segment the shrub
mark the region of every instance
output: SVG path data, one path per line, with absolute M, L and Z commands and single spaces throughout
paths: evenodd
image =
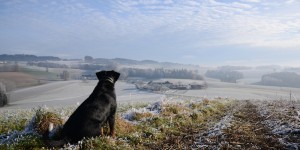
M 1 107 L 7 104 L 8 100 L 6 95 L 1 89 L 0 92 L 0 107 Z
M 8 99 L 6 94 L 5 91 L 6 91 L 5 86 L 4 84 L 0 82 L 0 107 L 1 107 L 7 104 L 8 103 Z

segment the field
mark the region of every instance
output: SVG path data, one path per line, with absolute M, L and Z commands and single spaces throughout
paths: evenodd
M 198 90 L 173 90 L 155 93 L 148 91 L 138 91 L 134 85 L 123 81 L 117 81 L 116 88 L 118 106 L 116 130 L 117 134 L 116 138 L 105 136 L 82 140 L 77 144 L 65 145 L 64 149 L 300 149 L 300 100 L 300 89 L 295 88 L 249 85 L 248 82 L 254 82 L 260 79 L 256 76 L 252 76 L 251 80 L 243 79 L 236 84 L 230 83 L 223 83 L 213 79 L 206 79 L 209 88 Z M 59 131 L 65 121 L 79 104 L 87 98 L 97 83 L 97 81 L 85 81 L 77 80 L 49 82 L 45 84 L 40 83 L 41 77 L 56 78 L 56 74 L 42 71 L 25 70 L 21 73 L 0 73 L 1 79 L 13 81 L 19 89 L 9 92 L 10 105 L 0 108 L 0 149 L 39 149 L 46 148 L 42 141 L 41 136 L 51 123 L 55 123 L 55 130 L 50 134 L 52 138 L 59 137 Z M 196 82 L 192 80 L 178 80 L 178 82 L 187 83 Z
M 59 80 L 56 73 L 52 72 L 46 72 L 46 70 L 39 70 L 35 68 L 25 67 L 23 66 L 25 65 L 20 65 L 18 72 L 0 72 L 0 82 L 4 83 L 6 86 L 6 91 L 12 91 L 18 89 L 34 86 L 35 86 L 47 83 L 50 80 Z
M 88 82 L 77 80 L 72 80 L 70 81 L 63 81 L 53 82 L 46 84 L 38 86 L 26 88 L 10 92 L 9 99 L 10 97 L 10 105 L 4 108 L 0 108 L 0 112 L 4 109 L 28 109 L 46 105 L 48 106 L 59 107 L 79 104 L 89 96 L 95 86 L 98 81 L 88 81 Z M 118 98 L 118 103 L 126 103 L 147 102 L 151 102 L 159 100 L 163 95 L 161 94 L 157 94 L 141 91 L 136 90 L 134 85 L 119 81 L 116 85 L 116 91 Z
M 117 82 L 116 87 L 116 91 L 119 103 L 154 102 L 159 100 L 163 95 L 195 97 L 204 99 L 227 98 L 231 99 L 244 100 L 298 100 L 300 97 L 300 89 L 294 88 L 261 86 L 223 83 L 213 80 L 207 80 L 208 88 L 201 90 L 172 90 L 165 93 L 153 93 L 146 91 L 140 91 L 136 90 L 134 85 L 121 81 Z M 10 105 L 0 109 L 32 108 L 35 108 L 39 106 L 66 106 L 81 103 L 91 93 L 97 82 L 93 81 L 84 82 L 79 80 L 73 80 L 69 81 L 59 81 L 32 87 L 16 90 L 9 93 Z
M 4 83 L 6 86 L 6 90 L 9 91 L 19 88 L 25 88 L 23 87 L 33 86 L 41 84 L 41 81 L 33 76 L 29 74 L 25 73 L 17 72 L 0 72 L 0 82 Z
M 134 85 L 120 81 L 116 83 L 116 91 L 119 105 L 117 115 L 117 138 L 111 138 L 107 136 L 89 139 L 85 139 L 77 144 L 73 145 L 65 145 L 66 149 L 177 149 L 295 149 L 299 148 L 300 140 L 300 102 L 297 98 L 299 93 L 299 89 L 260 86 L 237 84 L 223 83 L 213 80 L 208 80 L 209 89 L 201 90 L 175 90 L 164 93 L 154 93 L 136 90 Z M 45 147 L 41 139 L 41 134 L 47 127 L 47 120 L 38 121 L 38 118 L 50 118 L 54 116 L 58 118 L 53 120 L 61 120 L 65 121 L 74 110 L 90 93 L 96 84 L 96 81 L 60 81 L 22 89 L 11 92 L 10 95 L 11 101 L 9 105 L 0 109 L 1 114 L 0 121 L 0 149 L 40 149 Z M 61 126 L 58 122 L 57 129 L 53 131 L 54 136 Z M 43 122 L 43 126 L 39 125 Z

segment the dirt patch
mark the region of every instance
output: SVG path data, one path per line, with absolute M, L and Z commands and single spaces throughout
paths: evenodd
M 203 133 L 198 137 L 198 141 L 192 145 L 192 148 L 209 149 L 287 149 L 287 147 L 280 142 L 280 136 L 273 133 L 271 129 L 263 122 L 267 119 L 261 115 L 257 110 L 257 106 L 252 103 L 254 101 L 238 101 L 233 110 L 231 111 L 214 127 Z
M 221 149 L 285 149 L 285 148 L 279 141 L 279 136 L 272 134 L 271 130 L 263 124 L 264 118 L 260 116 L 256 109 L 256 106 L 251 103 L 250 101 L 246 101 L 246 103 L 242 109 L 238 112 L 234 114 L 234 119 L 233 117 L 232 125 L 228 128 L 224 130 L 224 139 L 222 140 L 226 141 L 221 147 Z
M 15 89 L 20 88 L 31 86 L 37 85 L 41 83 L 38 79 L 28 74 L 19 72 L 0 72 L 0 82 L 4 83 L 6 87 L 6 91 L 10 91 Z
M 274 134 L 279 135 L 280 137 L 280 142 L 288 147 L 288 149 L 299 149 L 300 147 L 300 101 L 279 100 L 276 100 L 272 101 L 255 101 L 258 105 L 258 111 L 259 109 L 261 115 L 267 119 L 263 123 L 270 128 Z

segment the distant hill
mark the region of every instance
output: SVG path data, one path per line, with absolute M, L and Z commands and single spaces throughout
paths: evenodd
M 170 62 L 160 62 L 152 60 L 135 60 L 123 58 L 115 58 L 111 59 L 105 58 L 94 58 L 92 61 L 93 64 L 102 64 L 108 65 L 106 64 L 115 65 L 123 65 L 132 67 L 137 66 L 149 68 L 162 68 L 183 69 L 195 69 L 199 67 L 198 65 L 186 64 L 182 64 Z M 1 54 L 0 57 L 0 61 L 61 61 L 59 60 L 69 61 L 66 59 L 62 59 L 58 57 L 50 56 L 40 56 L 25 54 L 17 54 L 11 55 L 5 54 Z M 73 60 L 79 61 L 83 59 L 68 59 L 73 61 L 75 61 Z
M 1 56 L 0 54 L 0 61 L 51 61 L 49 60 L 53 61 L 57 61 L 61 60 L 60 58 L 52 56 L 38 56 L 34 55 L 20 54 L 10 55 L 6 54 L 2 54 Z
M 172 68 L 183 69 L 181 68 L 188 69 L 195 69 L 199 67 L 198 65 L 184 64 L 175 63 L 169 62 L 161 62 L 150 60 L 136 60 L 121 58 L 108 59 L 104 58 L 95 58 L 93 61 L 94 63 L 99 64 L 114 64 L 119 65 L 134 66 L 147 66 L 147 68 L 151 66 L 154 68 Z
M 104 58 L 95 58 L 94 61 L 96 63 L 115 63 L 127 65 L 134 65 L 149 64 L 158 64 L 159 62 L 151 60 L 143 60 L 141 61 L 129 59 L 121 58 L 108 59 Z
M 121 58 L 108 59 L 106 58 L 93 58 L 89 56 L 84 57 L 89 59 L 84 61 L 86 62 L 78 65 L 74 69 L 88 70 L 89 74 L 91 70 L 116 70 L 120 72 L 122 79 L 126 79 L 132 77 L 140 77 L 148 79 L 169 78 L 184 79 L 188 79 L 203 80 L 203 78 L 198 72 L 199 66 L 197 65 L 183 64 L 167 62 L 159 62 L 151 60 L 136 60 Z

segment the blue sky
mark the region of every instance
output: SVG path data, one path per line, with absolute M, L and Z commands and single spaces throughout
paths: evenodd
M 83 58 L 86 54 L 96 58 L 125 58 L 143 60 L 169 61 L 188 64 L 211 65 L 263 65 L 270 64 L 300 66 L 300 0 L 294 0 L 84 0 L 80 1 L 74 0 L 59 0 L 55 1 L 49 0 L 0 0 L 0 53 L 11 54 L 17 54 L 22 53 L 40 55 L 51 55 L 66 58 Z

